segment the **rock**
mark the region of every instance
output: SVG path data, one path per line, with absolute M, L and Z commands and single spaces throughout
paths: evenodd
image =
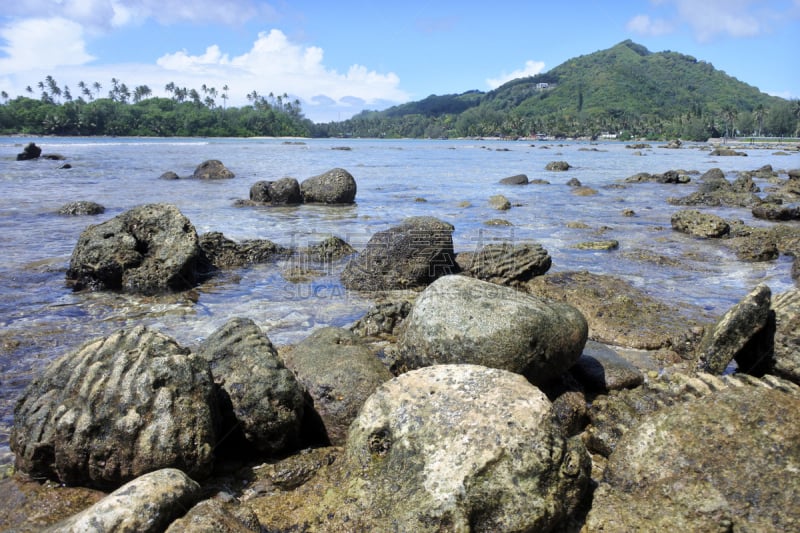
M 439 364 L 476 364 L 523 374 L 533 383 L 541 384 L 563 373 L 580 357 L 587 337 L 587 325 L 585 319 L 578 310 L 568 304 L 546 301 L 513 289 L 463 276 L 446 276 L 434 282 L 419 295 L 411 313 L 406 319 L 398 343 L 398 358 L 402 366 L 412 369 Z
M 369 398 L 350 428 L 346 449 L 346 469 L 350 474 L 343 488 L 345 505 L 335 519 L 355 531 L 550 531 L 572 512 L 584 494 L 588 478 L 589 458 L 578 438 L 565 439 L 551 416 L 551 406 L 545 395 L 517 374 L 473 365 L 441 365 L 409 372 L 384 384 Z
M 457 264 L 464 274 L 479 279 L 502 285 L 514 285 L 528 281 L 535 276 L 542 275 L 550 269 L 552 261 L 547 251 L 541 245 L 534 243 L 523 243 L 515 245 L 511 243 L 488 244 L 475 252 L 461 252 L 456 257 Z
M 297 441 L 303 417 L 304 392 L 293 373 L 284 366 L 270 340 L 252 320 L 243 318 L 232 318 L 207 338 L 196 350 L 197 355 L 209 362 L 212 376 L 218 388 L 223 426 L 221 433 L 233 439 L 238 432 L 249 443 L 261 452 L 272 455 L 289 450 Z
M 728 148 L 723 147 L 719 147 L 710 152 L 710 156 L 747 156 L 747 153 L 738 151 Z
M 330 443 L 337 445 L 345 442 L 348 427 L 365 401 L 379 385 L 392 377 L 389 372 L 372 352 L 350 331 L 338 328 L 327 327 L 318 329 L 302 342 L 288 349 L 283 354 L 286 366 L 293 371 L 312 399 L 314 409 L 321 419 Z
M 69 517 L 81 510 L 86 509 L 106 496 L 106 493 L 97 490 L 80 487 L 68 487 L 52 481 L 41 482 L 20 474 L 0 480 L 0 531 L 9 532 L 42 532 L 45 527 Z
M 166 171 L 159 178 L 159 179 L 172 181 L 173 180 L 177 180 L 181 178 L 173 171 Z
M 713 207 L 722 206 L 749 207 L 759 204 L 763 201 L 752 192 L 735 190 L 733 186 L 725 177 L 723 172 L 718 168 L 713 168 L 700 176 L 698 190 L 683 198 L 668 198 L 667 202 L 673 205 L 681 205 L 692 206 L 701 205 Z
M 391 301 L 379 303 L 368 310 L 362 318 L 355 322 L 350 329 L 357 335 L 364 337 L 396 337 L 399 332 L 399 326 L 412 310 L 412 303 L 405 300 Z
M 46 531 L 54 533 L 98 533 L 114 531 L 161 532 L 175 519 L 185 513 L 201 496 L 200 486 L 184 473 L 176 469 L 162 469 L 141 476 L 124 485 L 87 509 L 51 527 Z
M 218 160 L 207 160 L 199 165 L 195 170 L 193 174 L 193 178 L 206 180 L 231 179 L 235 177 L 235 174 L 224 166 L 222 162 Z
M 526 174 L 520 174 L 511 176 L 504 178 L 499 181 L 500 184 L 509 185 L 527 185 L 529 182 L 528 178 Z
M 665 145 L 661 147 L 663 148 L 670 149 L 677 149 L 681 148 L 682 144 L 682 143 L 679 139 L 675 139 L 670 141 Z
M 577 196 L 592 196 L 598 194 L 597 190 L 590 187 L 580 186 L 572 188 L 571 193 Z
M 218 499 L 211 499 L 202 501 L 190 509 L 185 516 L 175 521 L 166 529 L 166 533 L 243 533 L 252 532 L 259 533 L 263 531 L 256 515 L 252 510 L 244 506 L 233 503 L 225 503 Z
M 320 175 L 309 178 L 303 181 L 300 186 L 302 196 L 305 203 L 340 204 L 352 204 L 355 200 L 357 189 L 356 181 L 348 171 L 340 168 L 334 168 Z
M 207 363 L 165 336 L 140 326 L 93 341 L 51 363 L 27 388 L 16 405 L 10 445 L 16 456 L 16 469 L 31 475 L 56 479 L 64 483 L 111 489 L 152 470 L 169 467 L 182 469 L 193 477 L 205 477 L 211 470 L 217 417 L 213 383 Z
M 66 163 L 57 168 L 60 169 L 71 169 L 72 167 L 72 165 L 68 163 Z
M 767 220 L 777 221 L 800 220 L 800 206 L 786 206 L 766 203 L 757 205 L 752 208 L 752 213 L 754 217 Z
M 96 215 L 105 213 L 105 207 L 97 203 L 89 201 L 75 201 L 63 205 L 58 211 L 58 215 L 73 216 Z
M 297 180 L 289 177 L 285 177 L 275 181 L 260 181 L 255 183 L 250 190 L 250 200 L 261 203 L 266 203 L 274 205 L 294 205 L 301 204 L 303 200 Z
M 566 185 L 570 187 L 577 188 L 582 187 L 582 183 L 578 179 L 573 177 L 574 178 L 572 178 L 566 182 Z
M 197 283 L 197 265 L 200 255 L 197 234 L 193 225 L 173 204 L 149 204 L 134 208 L 100 224 L 90 226 L 82 232 L 73 251 L 66 277 L 74 289 L 118 290 L 140 293 L 152 293 L 190 288 Z
M 208 232 L 200 236 L 198 240 L 199 247 L 202 252 L 202 261 L 206 269 L 211 271 L 219 269 L 239 268 L 245 266 L 267 262 L 275 259 L 279 256 L 285 255 L 290 251 L 266 239 L 245 240 L 238 243 L 226 237 L 221 232 Z
M 650 149 L 653 147 L 649 144 L 643 143 L 635 143 L 637 144 L 630 145 L 626 145 L 626 148 L 630 149 L 639 150 L 646 149 Z
M 740 173 L 731 185 L 733 191 L 741 193 L 753 193 L 760 192 L 760 188 L 754 183 L 752 176 L 748 173 Z
M 729 233 L 730 227 L 728 223 L 722 218 L 716 215 L 695 210 L 682 210 L 674 213 L 671 218 L 671 225 L 674 230 L 697 237 L 706 238 L 719 238 Z
M 587 517 L 585 530 L 611 532 L 679 530 L 705 532 L 734 531 L 786 531 L 795 529 L 800 520 L 800 479 L 788 465 L 800 464 L 800 395 L 756 387 L 739 387 L 710 394 L 701 401 L 684 402 L 653 415 L 624 435 L 609 459 L 603 482 L 595 493 L 592 508 Z
M 637 387 L 643 383 L 644 377 L 640 371 L 631 363 L 624 359 L 609 347 L 594 341 L 588 341 L 581 356 L 571 368 L 570 371 L 589 391 L 606 392 L 619 389 Z
M 603 240 L 601 241 L 586 241 L 578 243 L 575 248 L 583 250 L 589 250 L 608 251 L 615 250 L 619 248 L 619 241 L 615 240 Z
M 34 143 L 30 142 L 23 148 L 23 152 L 17 154 L 16 159 L 18 161 L 29 160 L 36 159 L 40 157 L 42 152 L 41 148 Z
M 774 297 L 772 302 L 775 324 L 773 361 L 771 370 L 776 374 L 800 385 L 800 289 L 795 288 L 789 290 Z
M 684 173 L 675 170 L 671 170 L 661 174 L 651 174 L 644 172 L 638 173 L 626 179 L 625 182 L 632 183 L 651 182 L 669 184 L 682 184 L 689 183 L 692 179 Z
M 453 226 L 434 217 L 413 217 L 405 220 L 399 225 L 373 235 L 363 250 L 346 265 L 340 277 L 345 288 L 356 290 L 386 290 L 424 287 L 440 276 L 457 271 L 452 241 Z
M 514 224 L 507 220 L 503 219 L 490 219 L 486 221 L 485 220 L 484 225 L 489 226 L 514 226 L 512 225 Z
M 567 162 L 563 161 L 552 161 L 545 166 L 545 170 L 552 171 L 567 171 L 571 166 Z
M 795 257 L 792 267 L 791 274 L 792 280 L 793 278 L 797 284 L 800 280 L 800 255 Z
M 337 261 L 354 254 L 356 251 L 351 245 L 339 237 L 331 235 L 319 242 L 308 247 L 300 252 L 313 261 L 326 264 Z
M 681 354 L 692 354 L 697 340 L 694 328 L 705 321 L 702 310 L 696 306 L 665 304 L 619 278 L 580 271 L 552 273 L 534 278 L 526 284 L 526 289 L 537 296 L 570 303 L 581 311 L 589 323 L 589 339 L 611 345 L 650 350 L 669 348 Z
M 488 200 L 489 205 L 492 209 L 501 210 L 507 210 L 511 208 L 511 204 L 509 200 L 505 196 L 501 195 L 491 195 Z

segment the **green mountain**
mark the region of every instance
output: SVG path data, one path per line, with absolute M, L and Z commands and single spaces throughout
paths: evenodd
M 670 51 L 652 53 L 643 46 L 627 40 L 611 48 L 571 59 L 547 72 L 531 77 L 515 79 L 490 92 L 470 91 L 459 95 L 430 96 L 422 100 L 397 106 L 378 112 L 364 112 L 345 122 L 330 125 L 329 135 L 346 134 L 364 136 L 529 135 L 537 132 L 551 135 L 592 136 L 607 132 L 655 138 L 679 137 L 703 139 L 723 133 L 793 135 L 798 128 L 797 103 L 770 96 L 694 57 Z

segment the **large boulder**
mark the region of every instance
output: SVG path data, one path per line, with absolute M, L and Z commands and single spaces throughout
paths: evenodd
M 523 374 L 534 383 L 541 384 L 567 370 L 580 357 L 586 341 L 588 328 L 585 318 L 576 308 L 564 303 L 547 301 L 510 288 L 463 276 L 446 276 L 437 280 L 420 294 L 411 313 L 406 319 L 398 344 L 400 366 L 412 369 L 439 364 L 476 364 Z
M 358 336 L 345 329 L 326 327 L 316 331 L 300 343 L 287 349 L 282 353 L 287 367 L 291 369 L 305 388 L 313 402 L 313 408 L 320 418 L 329 441 L 336 445 L 344 443 L 348 428 L 366 399 L 371 395 L 378 386 L 392 377 L 386 368 Z
M 355 200 L 357 189 L 356 181 L 348 171 L 340 168 L 334 168 L 320 175 L 308 178 L 300 184 L 300 190 L 304 203 L 341 204 L 352 204 Z
M 774 297 L 772 303 L 772 309 L 774 313 L 775 326 L 774 341 L 774 359 L 772 363 L 772 371 L 777 374 L 800 385 L 800 289 L 795 288 L 789 290 Z
M 225 166 L 220 160 L 207 160 L 197 166 L 193 173 L 193 177 L 197 179 L 208 180 L 230 179 L 235 177 L 234 173 L 225 167 Z
M 179 468 L 193 477 L 203 477 L 211 472 L 217 415 L 213 382 L 207 361 L 191 353 L 166 336 L 140 326 L 93 341 L 51 363 L 28 387 L 16 405 L 9 445 L 16 455 L 16 469 L 31 475 L 56 479 L 64 483 L 112 489 L 145 473 L 162 468 Z
M 349 430 L 342 487 L 344 503 L 335 518 L 355 531 L 550 531 L 576 507 L 587 486 L 589 458 L 580 439 L 565 439 L 551 414 L 551 405 L 546 396 L 518 374 L 474 365 L 440 365 L 409 372 L 382 385 L 367 401 Z
M 193 225 L 173 204 L 149 204 L 134 208 L 100 224 L 90 226 L 82 232 L 73 251 L 66 276 L 69 284 L 75 289 L 123 290 L 127 292 L 150 293 L 185 289 L 197 284 L 197 263 L 200 256 L 197 233 Z
M 694 236 L 704 238 L 718 238 L 728 234 L 730 230 L 730 226 L 722 217 L 709 213 L 705 213 L 695 210 L 682 210 L 673 214 L 671 218 L 671 225 L 674 230 Z
M 304 398 L 302 389 L 292 372 L 284 366 L 270 340 L 252 320 L 243 318 L 232 318 L 207 338 L 196 350 L 197 355 L 209 362 L 213 378 L 218 388 L 223 426 L 222 433 L 233 439 L 240 435 L 260 452 L 274 454 L 287 450 L 296 442 L 302 422 Z
M 535 276 L 541 275 L 547 272 L 552 264 L 552 260 L 547 251 L 541 245 L 534 243 L 500 243 L 487 245 L 474 252 L 462 252 L 457 255 L 456 260 L 464 274 L 479 279 L 503 285 L 515 285 L 526 282 Z
M 800 522 L 800 480 L 794 465 L 800 464 L 800 395 L 756 386 L 739 386 L 713 393 L 698 401 L 691 401 L 667 408 L 649 417 L 624 435 L 609 458 L 603 481 L 595 492 L 592 507 L 586 522 L 586 531 L 622 532 L 671 530 L 701 532 L 738 531 L 793 531 Z
M 30 142 L 23 148 L 23 152 L 17 154 L 16 159 L 18 161 L 37 159 L 41 156 L 42 149 L 34 143 Z
M 169 524 L 194 505 L 201 498 L 201 487 L 182 471 L 175 469 L 162 469 L 144 475 L 129 482 L 87 509 L 63 521 L 55 524 L 46 531 L 62 533 L 96 533 L 116 531 L 133 531 L 145 533 L 159 533 L 165 530 Z
M 373 235 L 362 252 L 350 261 L 342 272 L 341 279 L 344 286 L 349 289 L 360 290 L 388 290 L 424 287 L 440 276 L 458 271 L 453 250 L 452 234 L 455 227 L 434 217 L 413 217 L 405 220 L 399 225 Z
M 295 205 L 303 202 L 299 184 L 295 178 L 286 177 L 273 181 L 259 181 L 252 185 L 250 189 L 250 200 L 255 202 L 276 205 Z

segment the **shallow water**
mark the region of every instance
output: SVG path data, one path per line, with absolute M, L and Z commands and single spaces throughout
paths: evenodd
M 640 157 L 620 143 L 441 140 L 303 140 L 296 144 L 274 139 L 144 139 L 0 138 L 0 246 L 4 260 L 0 267 L 0 464 L 10 461 L 7 442 L 15 400 L 30 380 L 51 360 L 90 339 L 133 324 L 146 324 L 176 338 L 181 344 L 192 345 L 233 316 L 249 316 L 262 326 L 276 345 L 300 341 L 317 327 L 348 325 L 370 306 L 369 298 L 345 291 L 337 281 L 342 264 L 309 283 L 289 283 L 281 274 L 292 264 L 264 265 L 228 272 L 203 286 L 183 294 L 149 297 L 102 293 L 72 293 L 63 282 L 70 254 L 81 231 L 89 224 L 104 221 L 136 205 L 152 202 L 175 203 L 199 231 L 221 231 L 231 239 L 266 238 L 285 246 L 305 246 L 334 233 L 360 249 L 375 232 L 388 228 L 409 216 L 432 215 L 454 224 L 455 251 L 468 251 L 490 241 L 538 241 L 552 254 L 554 271 L 583 269 L 598 273 L 620 275 L 660 299 L 698 304 L 717 316 L 762 281 L 776 293 L 790 288 L 790 258 L 755 264 L 739 262 L 727 248 L 672 232 L 669 217 L 678 208 L 666 204 L 666 197 L 688 195 L 696 185 L 631 184 L 624 188 L 609 187 L 638 172 L 663 172 L 674 168 L 703 172 L 716 166 L 729 173 L 772 164 L 775 169 L 800 168 L 800 155 L 778 156 L 770 149 L 747 149 L 748 157 L 712 157 L 698 145 L 670 151 L 655 144 Z M 246 198 L 252 182 L 290 176 L 301 180 L 337 166 L 350 170 L 358 184 L 357 205 L 346 207 L 302 206 L 289 208 L 235 207 L 234 200 Z M 158 180 L 169 169 L 185 177 L 206 159 L 221 159 L 236 175 L 235 179 L 215 182 Z M 65 217 L 55 214 L 60 206 L 73 200 L 92 200 L 106 206 L 106 214 L 94 217 Z M 64 154 L 73 169 L 58 169 L 64 161 L 15 161 L 15 155 L 31 140 L 48 153 Z M 579 241 L 617 239 L 621 248 L 610 252 L 575 250 Z M 502 186 L 499 179 L 521 173 L 550 181 L 550 185 Z M 596 196 L 577 197 L 565 183 L 573 177 L 598 191 Z M 489 208 L 487 197 L 503 193 L 514 206 L 506 212 Z M 713 211 L 758 226 L 747 209 L 726 209 Z M 630 258 L 631 252 L 677 260 L 678 267 Z M 566 172 L 545 172 L 544 165 L 553 160 L 565 160 L 574 167 Z M 505 218 L 513 226 L 486 226 L 485 220 Z M 567 222 L 587 223 L 589 229 L 570 229 Z M 633 209 L 634 217 L 622 216 L 623 209 Z

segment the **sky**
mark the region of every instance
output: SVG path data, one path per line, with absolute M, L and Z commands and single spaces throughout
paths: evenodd
M 694 56 L 769 94 L 789 98 L 800 98 L 800 0 L 581 0 L 537 1 L 408 0 L 391 2 L 367 0 L 0 0 L 0 89 L 12 97 L 27 96 L 26 87 L 31 86 L 38 97 L 37 83 L 49 75 L 77 96 L 79 82 L 102 85 L 100 96 L 107 96 L 113 77 L 131 88 L 146 84 L 156 96 L 170 96 L 164 89 L 169 82 L 188 88 L 214 87 L 220 95 L 227 84 L 228 106 L 248 105 L 247 94 L 286 94 L 301 101 L 304 115 L 315 122 L 342 121 L 365 109 L 380 109 L 429 96 L 492 89 L 511 79 L 545 72 L 574 57 L 590 54 L 630 39 L 654 52 L 670 50 Z

